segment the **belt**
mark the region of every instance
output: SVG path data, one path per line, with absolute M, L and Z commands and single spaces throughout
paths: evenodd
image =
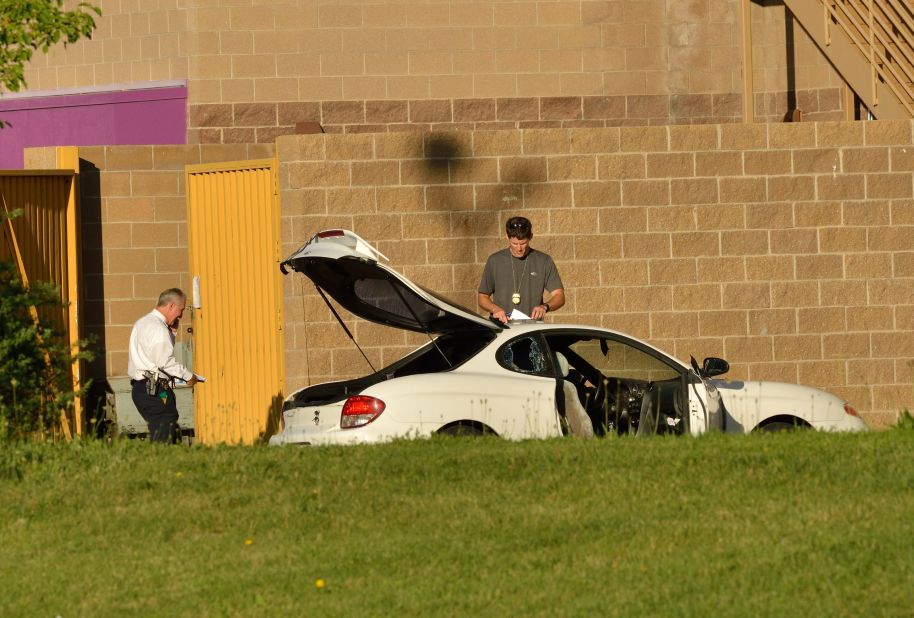
M 171 388 L 170 382 L 166 379 L 161 378 L 156 381 L 162 384 L 167 388 Z M 134 386 L 138 384 L 145 384 L 146 380 L 144 379 L 140 380 L 130 379 L 131 386 Z

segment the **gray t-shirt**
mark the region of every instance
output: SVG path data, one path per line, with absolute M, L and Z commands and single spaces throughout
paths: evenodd
M 505 310 L 509 316 L 515 307 L 530 317 L 534 307 L 543 303 L 543 290 L 551 292 L 563 287 L 558 271 L 551 257 L 545 253 L 531 248 L 524 258 L 516 258 L 511 255 L 510 248 L 505 248 L 489 256 L 485 265 L 478 290 L 482 294 L 493 295 L 493 301 Z M 515 305 L 511 300 L 514 293 L 520 294 L 520 303 Z

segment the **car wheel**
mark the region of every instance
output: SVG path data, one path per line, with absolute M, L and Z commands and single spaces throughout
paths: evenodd
M 481 436 L 485 433 L 482 429 L 475 425 L 471 424 L 459 423 L 460 422 L 442 428 L 438 432 L 439 434 L 449 436 Z

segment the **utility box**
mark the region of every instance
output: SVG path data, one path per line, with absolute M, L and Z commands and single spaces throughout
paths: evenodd
M 129 376 L 107 378 L 111 388 L 113 397 L 113 415 L 117 433 L 121 435 L 134 436 L 144 436 L 148 434 L 148 425 L 139 413 L 132 399 L 132 389 Z M 178 425 L 182 436 L 194 436 L 194 412 L 193 389 L 183 384 L 177 384 L 174 389 L 179 416 Z M 175 357 L 177 361 L 187 367 L 192 369 L 189 347 L 180 341 L 175 347 Z
M 148 427 L 146 422 L 139 413 L 132 399 L 132 388 L 129 377 L 108 378 L 114 397 L 114 414 L 117 427 L 117 433 L 121 435 L 133 435 L 140 436 L 148 434 Z M 174 389 L 179 416 L 178 424 L 182 434 L 192 434 L 194 430 L 193 389 L 185 385 L 176 385 Z

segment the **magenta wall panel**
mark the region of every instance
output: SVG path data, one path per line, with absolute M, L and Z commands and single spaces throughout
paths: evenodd
M 0 130 L 0 169 L 18 169 L 23 167 L 23 148 L 38 146 L 78 146 L 101 145 L 186 144 L 186 112 L 187 84 L 145 88 L 140 87 L 128 89 L 15 98 L 0 98 L 0 120 L 10 124 Z

